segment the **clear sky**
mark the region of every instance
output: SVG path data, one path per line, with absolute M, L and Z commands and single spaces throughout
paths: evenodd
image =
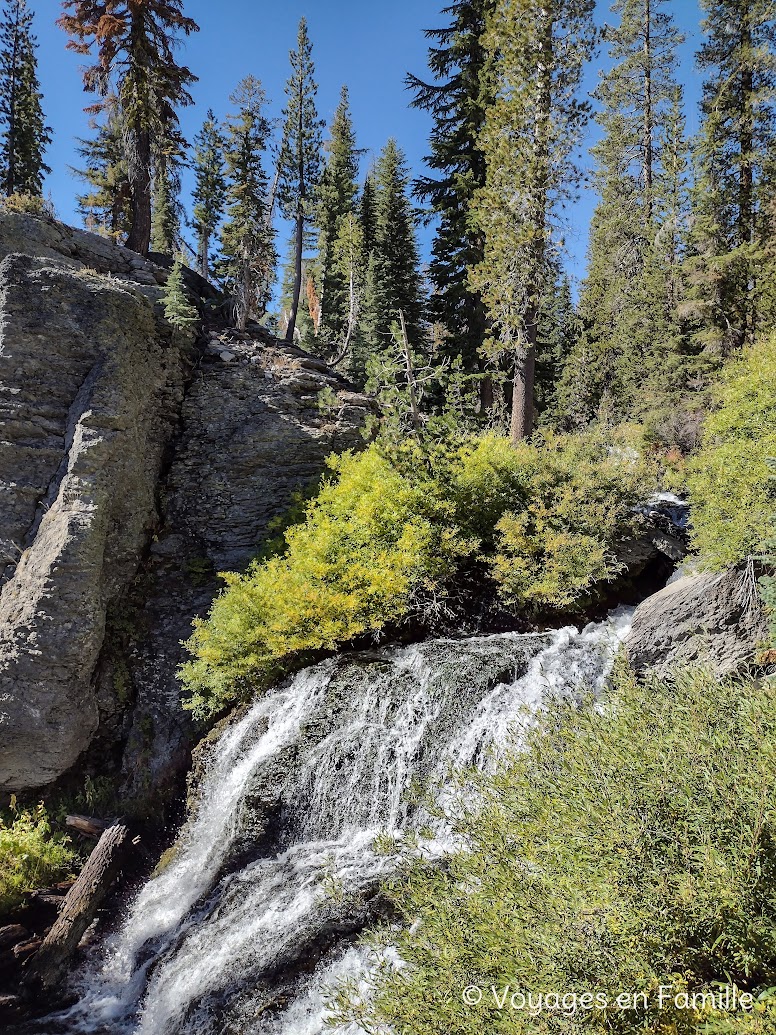
M 179 55 L 199 78 L 192 91 L 196 104 L 182 112 L 182 127 L 189 140 L 198 129 L 209 106 L 221 117 L 229 109 L 228 98 L 241 78 L 251 73 L 262 81 L 271 102 L 271 113 L 279 117 L 284 101 L 283 88 L 289 73 L 288 52 L 295 45 L 297 23 L 303 14 L 308 20 L 319 84 L 319 112 L 324 119 L 331 119 L 342 84 L 348 84 L 359 146 L 365 149 L 364 169 L 390 136 L 396 136 L 414 171 L 421 171 L 430 123 L 427 114 L 409 108 L 403 81 L 406 71 L 425 74 L 427 46 L 423 29 L 445 23 L 440 13 L 445 0 L 397 0 L 373 5 L 362 0 L 336 0 L 264 2 L 257 0 L 188 0 L 184 10 L 200 24 L 201 32 L 189 38 Z M 77 223 L 74 200 L 79 184 L 69 170 L 78 164 L 76 137 L 88 135 L 87 121 L 81 110 L 90 98 L 83 93 L 78 69 L 84 59 L 65 51 L 66 37 L 54 24 L 60 10 L 59 0 L 29 0 L 36 13 L 40 72 L 47 120 L 55 135 L 46 159 L 53 170 L 45 185 L 62 220 Z M 696 130 L 699 81 L 693 66 L 700 16 L 697 0 L 672 0 L 671 8 L 688 39 L 683 49 L 681 77 L 688 95 L 688 132 Z M 570 270 L 578 277 L 583 271 L 589 219 L 596 199 L 587 192 L 572 211 L 572 228 L 567 239 Z M 594 88 L 598 69 L 606 67 L 606 56 L 601 54 L 591 69 L 585 88 Z M 598 22 L 610 17 L 607 4 L 598 4 Z M 421 232 L 424 251 L 428 248 L 430 231 Z M 278 243 L 280 252 L 285 252 L 284 229 Z

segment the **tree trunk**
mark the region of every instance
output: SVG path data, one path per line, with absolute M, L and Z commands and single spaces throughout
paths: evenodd
M 42 990 L 47 991 L 55 989 L 65 977 L 70 959 L 113 884 L 121 869 L 131 843 L 129 828 L 117 822 L 108 828 L 102 835 L 76 881 L 68 893 L 59 915 L 40 948 L 30 960 L 24 989 L 28 997 L 33 997 Z
M 198 259 L 198 272 L 204 279 L 209 280 L 209 233 L 203 233 L 200 244 Z
M 135 132 L 135 153 L 130 164 L 132 168 L 131 182 L 132 188 L 132 220 L 130 232 L 126 244 L 127 248 L 147 257 L 149 251 L 152 226 L 151 163 L 151 148 L 150 133 L 143 128 Z
M 644 0 L 644 117 L 643 140 L 644 165 L 645 213 L 647 225 L 651 222 L 653 215 L 653 141 L 654 125 L 652 87 L 652 61 L 651 16 L 651 0 Z
M 106 821 L 81 815 L 67 815 L 65 822 L 67 827 L 72 830 L 84 836 L 91 838 L 98 841 L 102 835 L 111 824 Z
M 523 356 L 516 353 L 510 428 L 510 436 L 513 446 L 529 437 L 533 433 L 534 413 L 534 391 L 537 326 L 537 313 L 535 303 L 527 314 L 525 333 L 525 350 Z
M 295 266 L 292 305 L 286 332 L 286 342 L 293 343 L 301 293 L 303 248 L 304 238 L 304 214 L 300 204 L 296 219 Z
M 413 363 L 410 344 L 407 333 L 404 313 L 401 309 L 399 312 L 403 347 L 410 399 L 413 429 L 419 430 L 421 426 L 421 419 L 417 395 L 416 383 Z

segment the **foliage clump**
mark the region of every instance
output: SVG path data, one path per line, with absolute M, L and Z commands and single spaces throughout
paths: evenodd
M 770 476 L 769 458 L 776 456 L 776 334 L 729 361 L 713 391 L 717 406 L 706 420 L 702 446 L 689 465 L 689 488 L 691 493 L 694 547 L 709 566 L 716 568 L 738 563 L 761 552 L 763 542 L 776 537 L 776 484 Z
M 45 809 L 42 804 L 31 810 L 12 810 L 10 817 L 0 818 L 0 916 L 7 914 L 12 908 L 21 902 L 24 892 L 47 886 L 66 877 L 77 864 L 76 856 L 65 837 L 52 834 L 51 826 Z
M 552 437 L 514 449 L 506 439 L 490 435 L 453 448 L 409 440 L 390 454 L 377 443 L 358 456 L 347 454 L 330 460 L 331 479 L 305 508 L 303 520 L 287 530 L 279 554 L 254 563 L 245 575 L 226 574 L 227 590 L 215 601 L 208 619 L 197 623 L 188 647 L 194 658 L 181 669 L 191 708 L 205 717 L 241 695 L 263 688 L 311 652 L 331 650 L 362 635 L 380 636 L 386 629 L 412 620 L 429 627 L 480 586 L 505 608 L 545 611 L 584 605 L 596 585 L 618 574 L 617 546 L 639 520 L 634 506 L 653 488 L 649 467 L 623 446 L 612 446 L 596 434 L 571 438 Z
M 771 1032 L 776 1024 L 776 793 L 776 683 L 724 680 L 700 671 L 638 681 L 622 665 L 604 710 L 596 701 L 552 703 L 537 725 L 525 731 L 525 750 L 513 755 L 495 775 L 465 774 L 468 807 L 453 806 L 449 820 L 462 845 L 444 866 L 426 862 L 408 847 L 407 865 L 385 889 L 405 925 L 378 933 L 376 939 L 395 946 L 404 966 L 377 969 L 356 988 L 341 987 L 337 996 L 338 1020 L 355 1019 L 368 1031 L 410 1032 L 414 1035 L 580 1031 L 619 1033 Z M 573 1010 L 556 1003 L 539 1012 L 509 1006 L 510 994 L 604 995 L 608 1007 Z M 712 1009 L 708 999 L 694 1010 L 676 995 L 715 992 L 734 984 L 756 1001 L 751 1012 Z M 630 1000 L 636 1008 L 617 1008 L 616 999 L 624 993 L 648 996 Z M 468 1006 L 462 993 L 470 986 L 481 989 L 481 999 L 470 992 Z M 507 1005 L 499 1010 L 490 986 L 501 1000 L 507 988 Z M 472 780 L 477 790 L 476 807 L 471 807 Z M 672 989 L 659 1003 L 660 985 Z

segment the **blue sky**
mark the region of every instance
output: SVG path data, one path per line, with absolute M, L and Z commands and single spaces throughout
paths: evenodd
M 196 104 L 182 112 L 182 126 L 189 140 L 198 129 L 209 106 L 221 117 L 229 108 L 228 97 L 242 77 L 251 74 L 261 79 L 271 102 L 271 114 L 279 116 L 284 102 L 283 88 L 288 75 L 288 51 L 295 43 L 298 20 L 303 14 L 308 20 L 319 84 L 319 112 L 324 119 L 331 119 L 342 84 L 348 84 L 359 146 L 365 149 L 364 168 L 391 135 L 397 137 L 414 171 L 421 171 L 430 122 L 426 114 L 409 108 L 403 82 L 406 71 L 425 73 L 427 44 L 422 30 L 444 23 L 439 13 L 445 0 L 395 0 L 382 4 L 368 4 L 360 0 L 331 0 L 314 4 L 264 3 L 253 0 L 187 0 L 185 11 L 198 22 L 202 30 L 187 41 L 180 55 L 199 78 L 192 91 Z M 66 37 L 54 24 L 61 5 L 55 0 L 32 0 L 39 43 L 39 65 L 47 120 L 54 130 L 54 140 L 46 158 L 53 171 L 45 185 L 62 220 L 77 223 L 74 200 L 79 184 L 69 171 L 78 162 L 76 137 L 88 136 L 87 121 L 81 110 L 90 98 L 82 90 L 78 67 L 84 60 L 65 50 Z M 692 65 L 700 18 L 697 0 L 672 0 L 671 9 L 688 39 L 683 49 L 681 77 L 687 91 L 689 132 L 697 129 L 698 76 Z M 577 278 L 583 272 L 588 226 L 595 198 L 586 192 L 571 213 L 572 228 L 567 237 L 570 270 Z M 606 67 L 606 55 L 599 55 L 587 78 L 586 89 L 594 88 L 598 69 Z M 607 3 L 598 5 L 598 22 L 610 17 Z M 431 231 L 422 231 L 422 246 L 427 251 Z M 284 228 L 278 249 L 285 251 Z

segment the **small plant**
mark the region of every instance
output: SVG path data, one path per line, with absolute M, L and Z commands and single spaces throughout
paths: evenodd
M 164 288 L 163 299 L 164 315 L 168 322 L 178 331 L 182 331 L 192 328 L 200 322 L 200 317 L 198 311 L 190 302 L 183 275 L 184 265 L 179 255 L 177 256 Z
M 76 856 L 70 847 L 68 838 L 53 834 L 47 813 L 42 803 L 29 810 L 19 810 L 12 796 L 10 809 L 0 820 L 0 917 L 6 915 L 12 908 L 20 903 L 25 892 L 49 885 L 68 876 L 77 864 Z

